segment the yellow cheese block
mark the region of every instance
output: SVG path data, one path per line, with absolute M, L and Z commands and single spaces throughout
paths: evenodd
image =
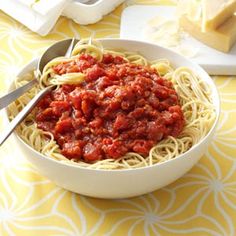
M 183 14 L 184 15 L 190 20 L 201 25 L 201 30 L 204 32 L 216 29 L 217 28 L 233 15 L 236 11 L 236 0 L 180 0 L 177 5 L 177 14 L 180 18 Z
M 235 42 L 236 40 L 236 15 L 234 15 L 230 18 L 216 30 L 215 30 L 204 32 L 201 31 L 201 26 L 197 23 L 191 21 L 184 15 L 180 17 L 179 22 L 184 31 L 188 32 L 189 34 L 203 43 L 211 47 L 223 52 L 228 52 Z
M 178 17 L 181 17 L 182 15 L 186 15 L 190 20 L 195 22 L 199 22 L 199 24 L 201 24 L 202 16 L 202 4 L 200 1 L 194 0 L 179 0 L 177 6 L 176 12 Z
M 221 25 L 228 19 L 236 12 L 236 0 L 202 0 L 202 29 L 205 33 L 205 31 L 213 30 L 217 28 Z

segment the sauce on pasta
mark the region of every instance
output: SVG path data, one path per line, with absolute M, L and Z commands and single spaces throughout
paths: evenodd
M 108 158 L 117 159 L 129 152 L 134 152 L 144 156 L 147 156 L 151 148 L 159 141 L 169 136 L 177 137 L 183 129 L 184 125 L 184 116 L 176 93 L 171 82 L 161 77 L 155 69 L 148 66 L 140 65 L 128 62 L 124 57 L 107 54 L 103 54 L 103 58 L 100 62 L 94 57 L 88 54 L 83 53 L 70 61 L 57 64 L 53 68 L 55 74 L 60 75 L 71 73 L 81 73 L 85 75 L 85 79 L 82 83 L 61 85 L 57 90 L 53 91 L 41 100 L 36 109 L 36 117 L 37 127 L 45 131 L 52 133 L 61 150 L 62 154 L 69 159 L 73 159 L 82 160 L 86 162 L 92 162 Z

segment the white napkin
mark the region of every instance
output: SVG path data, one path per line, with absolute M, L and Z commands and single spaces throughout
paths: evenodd
M 22 4 L 32 8 L 32 10 L 33 10 L 38 13 L 45 16 L 45 15 L 49 14 L 56 9 L 61 9 L 61 6 L 64 6 L 65 3 L 69 1 L 65 0 L 15 0 Z
M 71 0 L 0 0 L 0 9 L 2 10 L 15 19 L 23 24 L 31 30 L 43 36 L 47 34 L 52 28 L 61 14 L 64 8 Z

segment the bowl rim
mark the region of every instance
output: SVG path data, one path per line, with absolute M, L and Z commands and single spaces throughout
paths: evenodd
M 39 155 L 40 157 L 58 165 L 60 165 L 85 171 L 99 172 L 103 172 L 108 173 L 108 172 L 117 173 L 135 171 L 139 171 L 148 170 L 151 168 L 155 168 L 160 167 L 164 165 L 168 165 L 169 163 L 177 161 L 184 158 L 190 158 L 189 153 L 193 152 L 200 145 L 208 139 L 208 138 L 215 130 L 219 121 L 221 107 L 220 106 L 220 97 L 219 92 L 215 84 L 212 79 L 208 74 L 201 66 L 187 58 L 167 48 L 162 47 L 156 44 L 138 40 L 123 39 L 117 38 L 99 38 L 98 41 L 105 42 L 116 42 L 122 41 L 122 42 L 142 44 L 143 46 L 148 45 L 157 49 L 166 51 L 171 54 L 180 57 L 180 59 L 186 61 L 191 64 L 191 67 L 197 68 L 197 70 L 204 74 L 204 78 L 211 87 L 211 95 L 216 94 L 217 96 L 213 98 L 215 111 L 216 115 L 215 120 L 207 134 L 197 143 L 188 150 L 172 159 L 167 160 L 163 162 L 157 163 L 150 166 L 145 166 L 136 168 L 128 169 L 96 169 L 84 167 L 72 163 L 60 161 L 42 154 L 36 150 L 28 144 L 17 134 L 16 129 L 13 133 L 14 135 L 25 147 L 30 149 L 37 156 Z M 32 66 L 37 63 L 40 57 L 35 57 L 22 67 L 17 73 L 16 78 L 20 76 L 26 69 L 28 67 Z M 7 88 L 7 92 L 10 92 L 14 84 L 14 79 Z M 3 109 L 6 117 L 8 122 L 9 122 L 7 107 Z

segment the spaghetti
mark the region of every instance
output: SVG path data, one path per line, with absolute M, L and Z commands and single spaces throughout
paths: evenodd
M 68 59 L 64 58 L 57 58 L 48 63 L 44 69 L 40 80 L 40 84 L 32 89 L 21 97 L 9 107 L 9 116 L 12 120 L 19 112 L 42 87 L 47 86 L 51 84 L 58 85 L 58 90 L 62 84 L 74 85 L 82 83 L 85 79 L 85 74 L 80 72 L 56 73 L 54 68 L 62 63 L 67 64 L 74 61 L 81 54 L 87 54 L 91 55 L 98 61 L 102 61 L 104 55 L 108 54 L 121 57 L 128 63 L 138 65 L 148 66 L 152 69 L 157 71 L 159 75 L 172 83 L 178 96 L 185 120 L 185 124 L 183 130 L 177 137 L 171 136 L 166 137 L 151 148 L 148 155 L 141 155 L 135 152 L 129 152 L 118 158 L 109 158 L 88 163 L 84 161 L 78 160 L 73 158 L 70 160 L 61 154 L 61 149 L 55 140 L 54 136 L 51 132 L 47 132 L 37 128 L 35 120 L 36 109 L 18 126 L 17 131 L 20 136 L 23 140 L 37 151 L 47 156 L 69 164 L 83 166 L 81 167 L 100 169 L 120 169 L 135 168 L 153 165 L 174 158 L 188 150 L 206 136 L 212 125 L 215 119 L 215 111 L 211 99 L 211 93 L 209 87 L 189 69 L 184 67 L 173 69 L 168 60 L 162 59 L 150 62 L 142 56 L 132 52 L 127 52 L 104 49 L 100 43 L 96 41 L 89 42 L 85 40 L 81 40 L 74 48 L 72 57 Z M 16 87 L 20 86 L 33 78 L 33 72 L 28 74 L 16 81 Z

